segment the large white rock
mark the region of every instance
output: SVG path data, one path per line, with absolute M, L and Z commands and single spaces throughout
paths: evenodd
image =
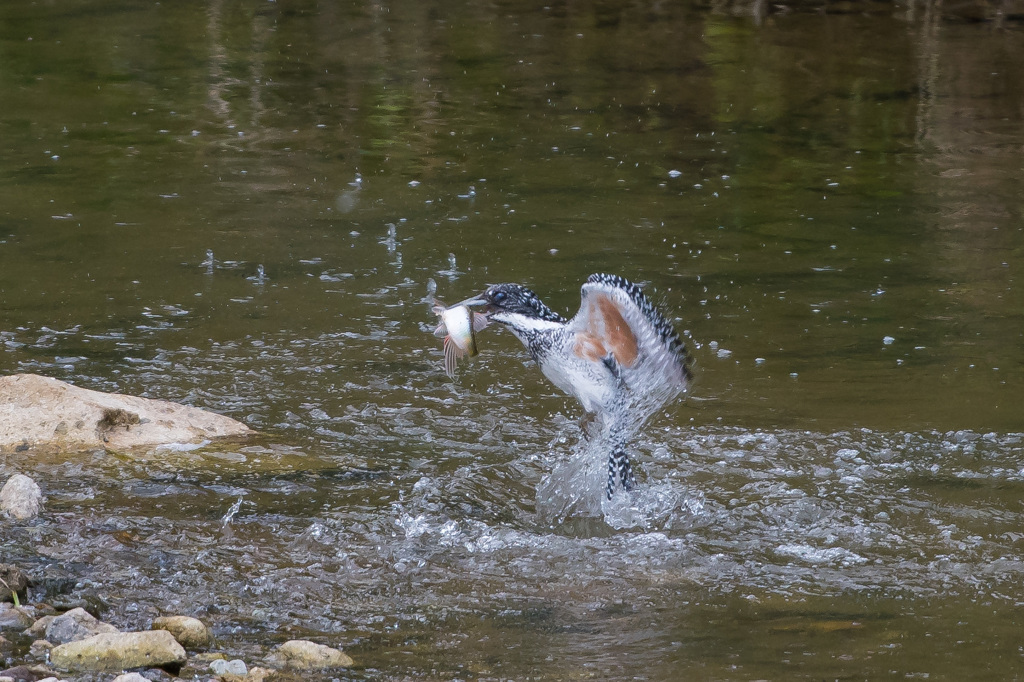
M 84 389 L 55 379 L 30 374 L 0 377 L 0 454 L 23 450 L 68 451 L 102 448 L 116 451 L 174 443 L 198 443 L 209 439 L 252 434 L 247 426 L 229 417 L 176 403 Z
M 161 630 L 154 631 L 98 634 L 88 638 L 59 645 L 50 651 L 50 663 L 59 670 L 90 671 L 120 671 L 125 669 L 145 667 L 161 667 L 177 670 L 186 662 L 186 652 L 168 631 Z

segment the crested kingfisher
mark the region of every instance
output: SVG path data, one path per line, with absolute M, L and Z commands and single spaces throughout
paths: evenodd
M 608 458 L 607 497 L 611 499 L 618 481 L 624 490 L 630 490 L 634 481 L 627 445 L 630 439 L 654 411 L 687 390 L 691 376 L 686 349 L 672 325 L 654 306 L 637 285 L 617 275 L 593 274 L 582 285 L 580 310 L 568 320 L 544 304 L 533 291 L 519 284 L 496 284 L 461 304 L 481 307 L 488 320 L 504 325 L 524 344 L 544 375 L 558 388 L 577 399 L 585 410 L 601 421 L 607 433 L 610 449 Z

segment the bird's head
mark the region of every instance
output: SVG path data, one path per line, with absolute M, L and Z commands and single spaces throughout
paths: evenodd
M 492 285 L 479 295 L 462 302 L 463 305 L 481 307 L 491 320 L 513 326 L 517 320 L 534 320 L 547 322 L 566 323 L 564 318 L 546 306 L 532 290 L 519 284 L 506 283 Z

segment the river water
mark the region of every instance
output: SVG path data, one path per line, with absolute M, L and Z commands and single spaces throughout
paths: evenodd
M 30 569 L 51 601 L 89 601 L 117 626 L 137 630 L 162 613 L 194 614 L 214 627 L 220 652 L 258 664 L 282 640 L 303 637 L 346 649 L 357 667 L 322 679 L 1015 679 L 1024 671 L 1024 372 L 1024 5 L 1017 3 L 632 3 L 226 1 L 155 3 L 85 1 L 0 5 L 0 373 L 35 372 L 91 388 L 170 399 L 228 414 L 261 431 L 255 441 L 205 449 L 42 457 L 29 452 L 3 456 L 3 476 L 20 470 L 39 480 L 49 501 L 41 519 L 0 529 L 1 555 Z M 608 271 L 637 280 L 676 323 L 696 361 L 690 394 L 653 417 L 634 450 L 639 487 L 595 516 L 582 513 L 559 485 L 587 455 L 579 406 L 548 385 L 512 336 L 490 328 L 480 334 L 481 353 L 448 380 L 425 293 L 432 278 L 443 300 L 460 300 L 499 280 L 526 283 L 557 311 L 572 314 L 587 274 Z

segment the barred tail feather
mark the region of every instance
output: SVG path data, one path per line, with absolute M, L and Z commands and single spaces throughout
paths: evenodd
M 608 464 L 608 474 L 606 492 L 607 499 L 611 500 L 615 491 L 616 473 L 616 462 L 614 453 L 609 455 Z
M 632 470 L 631 461 L 627 452 L 623 448 L 615 453 L 621 485 L 624 491 L 631 491 L 635 482 Z
M 627 492 L 631 490 L 635 481 L 632 470 L 630 459 L 628 453 L 622 445 L 614 445 L 608 459 L 607 497 L 610 501 L 614 493 L 617 479 L 621 485 L 623 490 Z

